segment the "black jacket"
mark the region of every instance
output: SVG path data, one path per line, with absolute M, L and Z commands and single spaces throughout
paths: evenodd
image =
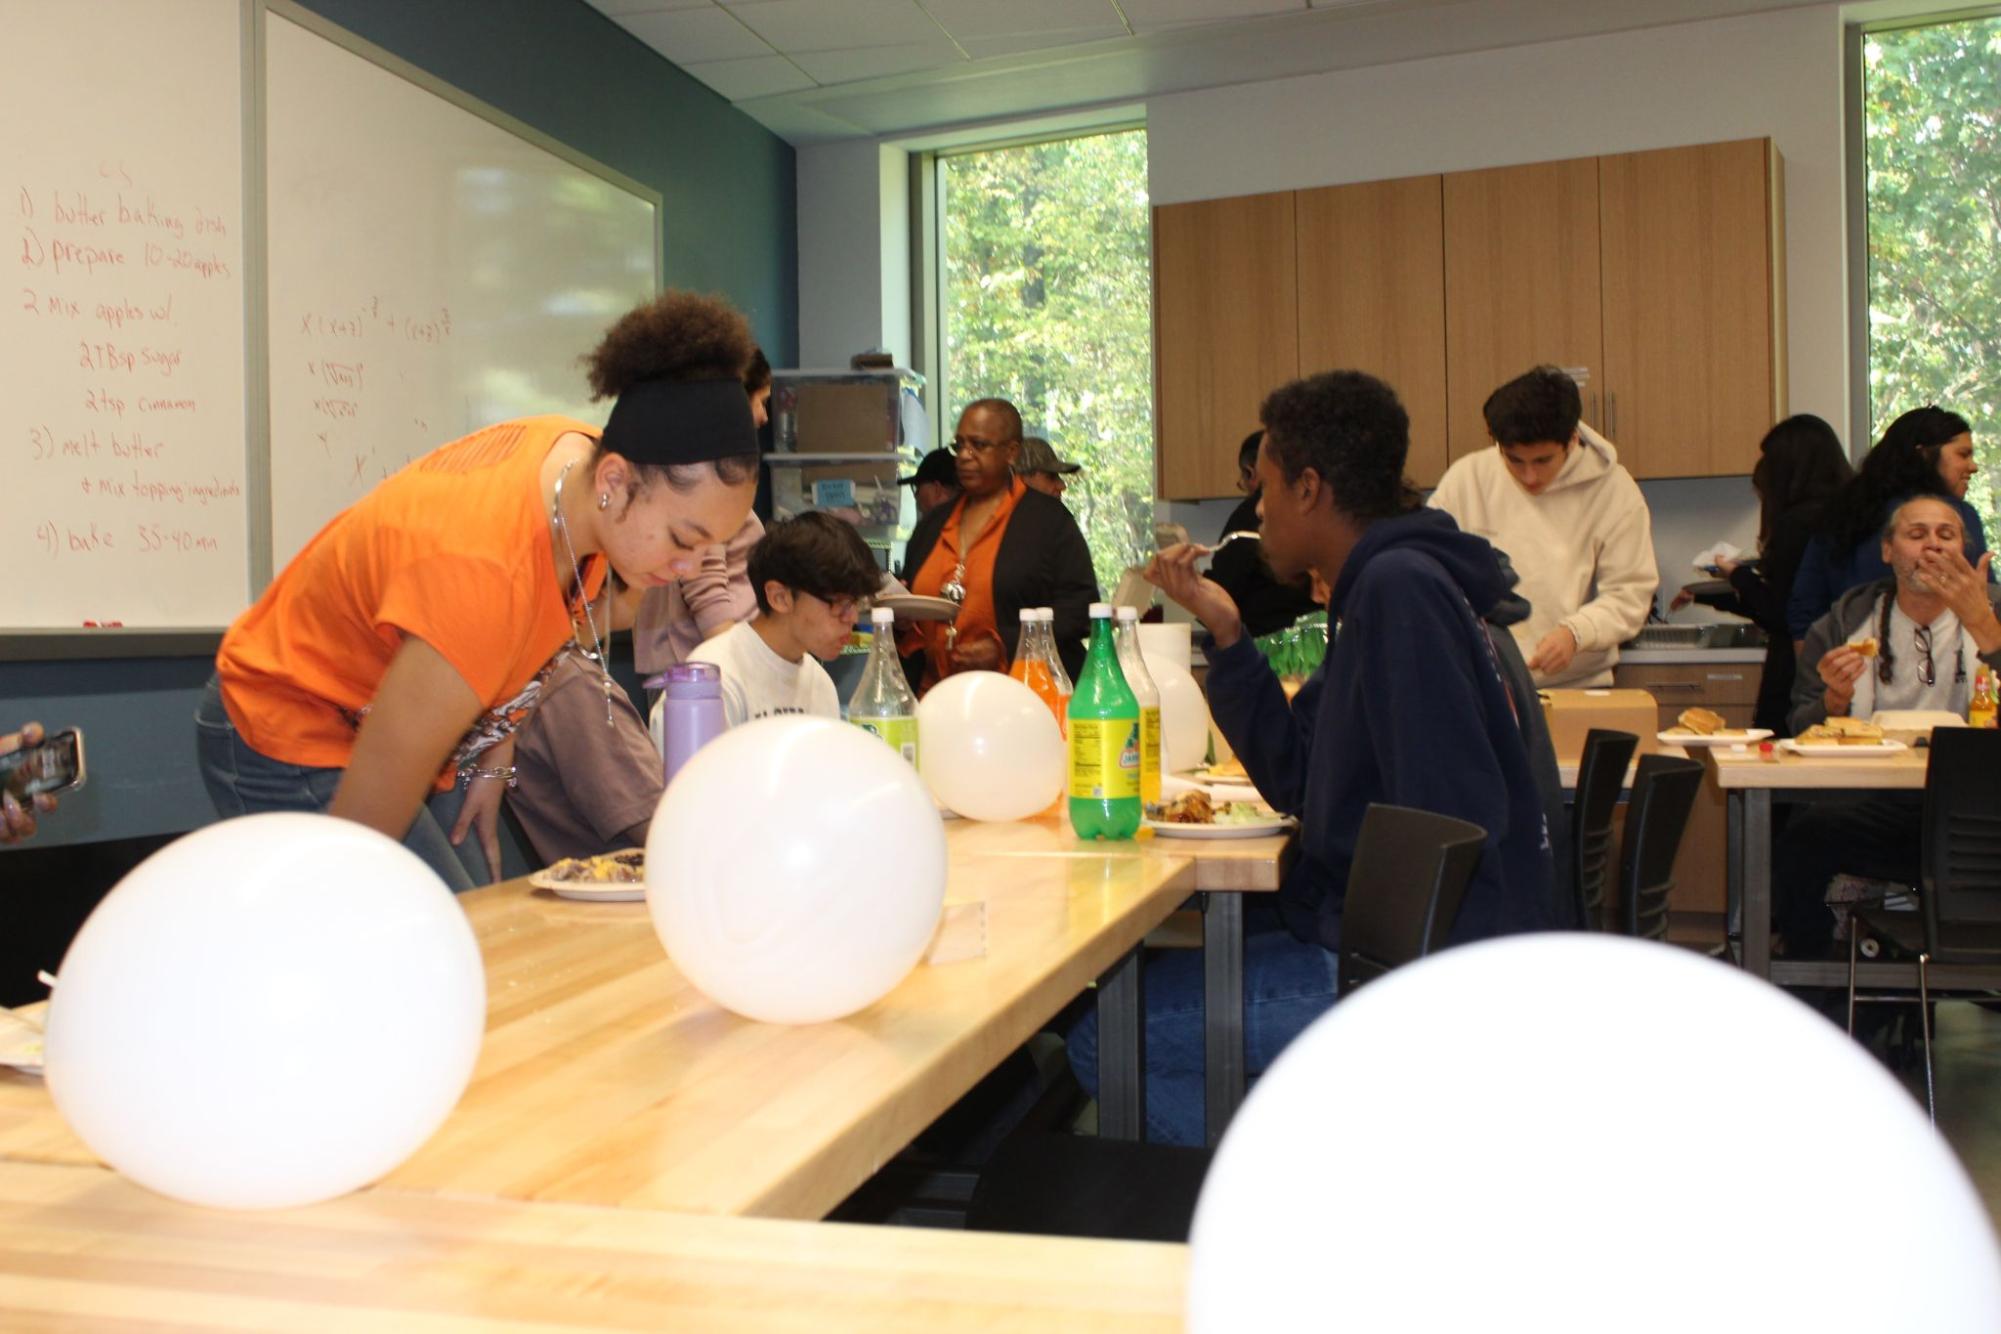
M 1002 537 L 994 567 L 996 624 L 1011 660 L 1019 639 L 1019 614 L 1023 608 L 1049 606 L 1054 610 L 1054 635 L 1062 662 L 1074 681 L 1081 669 L 1089 630 L 1089 604 L 1100 599 L 1090 552 L 1074 518 L 1059 500 L 1024 486 Z M 916 524 L 906 547 L 903 580 L 908 585 L 930 554 L 957 500 L 926 513 Z M 920 655 L 905 662 L 914 685 L 923 669 Z
M 1776 516 L 1757 562 L 1739 565 L 1729 578 L 1731 593 L 1700 597 L 1705 605 L 1750 619 L 1768 634 L 1768 645 L 1753 723 L 1781 735 L 1791 735 L 1787 722 L 1797 664 L 1786 612 L 1806 548 L 1819 521 L 1824 503 L 1816 501 L 1799 505 Z

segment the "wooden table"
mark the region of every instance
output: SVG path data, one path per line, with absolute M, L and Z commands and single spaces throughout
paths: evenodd
M 1078 839 L 1063 818 L 1052 811 L 1033 820 L 1010 824 L 948 823 L 948 840 L 953 856 L 1042 858 L 1114 855 L 1143 859 L 1171 858 L 1192 863 L 1191 889 L 1200 894 L 1203 917 L 1205 1076 L 1205 1119 L 1208 1142 L 1216 1143 L 1243 1100 L 1247 1083 L 1244 1033 L 1243 894 L 1278 890 L 1298 853 L 1294 833 L 1254 838 L 1205 840 L 1162 837 L 1147 832 L 1128 842 L 1095 842 Z M 1121 965 L 1100 987 L 1100 1135 L 1137 1140 L 1144 1134 L 1143 1054 L 1143 995 L 1139 989 L 1139 961 L 1136 955 Z M 1117 1091 L 1109 1106 L 1103 1095 L 1108 1089 Z
M 489 1028 L 465 1097 L 432 1140 L 381 1184 L 390 1190 L 815 1219 L 829 1211 L 1093 980 L 1118 963 L 1137 979 L 1137 945 L 1197 887 L 1191 857 L 1128 845 L 1072 846 L 1059 856 L 1020 856 L 984 845 L 978 829 L 953 833 L 947 900 L 985 903 L 986 952 L 965 962 L 920 966 L 884 1000 L 846 1021 L 805 1027 L 760 1024 L 734 1017 L 696 992 L 664 957 L 643 903 L 575 903 L 511 882 L 461 896 L 485 956 Z M 0 1159 L 91 1165 L 93 1157 L 63 1126 L 40 1081 L 0 1069 Z
M 1180 1328 L 1188 1251 L 1177 1245 L 683 1215 L 579 1205 L 422 1196 L 378 1189 L 303 1209 L 253 1214 L 201 1210 L 156 1197 L 101 1169 L 0 1163 L 0 1327 L 263 1329 L 714 1329 L 944 1331 L 1073 1328 L 1168 1331 Z
M 1923 789 L 1929 751 L 1913 748 L 1882 757 L 1825 758 L 1801 756 L 1781 751 L 1768 761 L 1751 752 L 1738 753 L 1717 749 L 1705 752 L 1716 781 L 1726 794 L 1730 904 L 1742 909 L 1742 965 L 1750 972 L 1783 985 L 1847 985 L 1846 963 L 1794 960 L 1773 961 L 1771 954 L 1771 811 L 1774 800 L 1791 801 Z M 1910 965 L 1879 963 L 1859 966 L 1856 980 L 1874 985 L 1905 982 L 1912 976 Z M 1934 968 L 1937 985 L 1951 987 L 1957 980 L 1947 968 Z

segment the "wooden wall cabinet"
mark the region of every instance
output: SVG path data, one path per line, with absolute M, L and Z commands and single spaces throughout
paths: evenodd
M 1159 495 L 1176 500 L 1234 495 L 1237 450 L 1242 438 L 1258 426 L 1258 407 L 1267 392 L 1299 376 L 1296 250 L 1293 192 L 1167 205 L 1154 210 L 1156 458 Z
M 1298 264 L 1298 363 L 1302 376 L 1332 369 L 1357 369 L 1376 375 L 1395 387 L 1410 416 L 1409 476 L 1421 487 L 1435 486 L 1446 466 L 1446 390 L 1445 285 L 1441 177 L 1429 176 L 1299 191 L 1295 199 Z
M 1754 466 L 1758 439 L 1786 411 L 1782 163 L 1769 140 L 1758 139 L 1168 206 L 1155 210 L 1156 433 L 1160 495 L 1175 500 L 1232 495 L 1235 443 L 1256 425 L 1256 407 L 1267 392 L 1297 375 L 1348 365 L 1379 374 L 1397 388 L 1412 416 L 1411 477 L 1433 486 L 1449 460 L 1490 445 L 1480 407 L 1495 387 L 1539 362 L 1586 369 L 1584 418 L 1614 441 L 1636 478 L 1745 475 Z
M 1449 453 L 1455 459 L 1492 446 L 1481 408 L 1495 388 L 1539 363 L 1588 368 L 1595 381 L 1602 362 L 1598 164 L 1594 158 L 1447 174 L 1443 186 Z M 1594 420 L 1594 387 L 1586 385 L 1583 402 L 1587 420 Z

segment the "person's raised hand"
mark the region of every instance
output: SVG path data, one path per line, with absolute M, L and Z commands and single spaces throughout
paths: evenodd
M 1169 547 L 1156 554 L 1146 567 L 1145 578 L 1190 612 L 1208 628 L 1218 647 L 1227 647 L 1241 637 L 1242 627 L 1239 609 L 1227 591 L 1196 568 L 1196 562 L 1209 552 L 1199 544 L 1187 543 Z

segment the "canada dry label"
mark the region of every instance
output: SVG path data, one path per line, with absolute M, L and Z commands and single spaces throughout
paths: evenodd
M 1140 793 L 1140 729 L 1138 719 L 1088 719 L 1072 717 L 1070 721 L 1070 771 L 1069 794 L 1070 798 L 1101 800 L 1139 799 Z
M 907 761 L 914 765 L 918 762 L 918 724 L 916 718 L 869 718 L 852 720 L 861 728 L 876 735 L 887 743 Z

